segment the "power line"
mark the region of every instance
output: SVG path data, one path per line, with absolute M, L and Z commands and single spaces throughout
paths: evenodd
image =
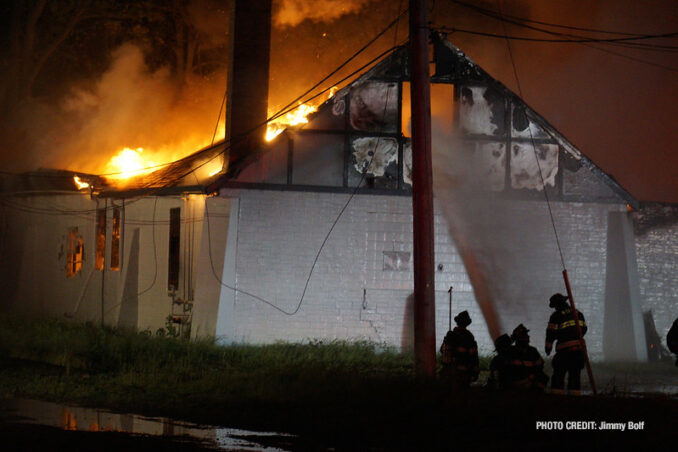
M 573 34 L 564 34 L 541 28 L 529 26 L 522 22 L 539 22 L 513 16 L 499 15 L 494 11 L 482 8 L 478 6 L 458 1 L 453 1 L 460 5 L 471 9 L 479 13 L 504 23 L 508 23 L 552 35 L 589 39 L 587 38 Z M 632 42 L 600 42 L 603 40 L 598 39 L 599 43 L 603 45 L 616 46 L 637 50 L 670 52 L 674 53 L 678 51 L 678 46 L 664 46 L 650 43 Z M 622 58 L 639 63 L 658 68 L 678 73 L 678 69 L 658 63 L 631 56 L 608 49 L 602 48 L 591 43 L 577 42 L 581 45 Z M 657 36 L 656 35 L 640 34 L 591 29 L 582 29 L 581 31 L 637 37 Z M 571 29 L 581 28 L 558 25 L 544 22 L 540 24 Z M 511 39 L 505 29 L 505 36 L 491 36 L 505 39 Z M 574 40 L 551 40 L 545 42 L 571 42 Z M 545 41 L 534 39 L 535 42 Z M 513 20 L 506 19 L 511 17 Z
M 678 72 L 678 68 L 673 67 L 645 60 L 616 52 L 609 49 L 604 49 L 591 44 L 595 42 L 604 43 L 604 41 L 598 40 L 548 40 L 536 38 L 520 37 L 481 32 L 456 28 L 442 27 L 435 27 L 435 29 L 443 33 L 452 33 L 457 32 L 505 40 L 510 40 L 536 42 L 557 43 L 573 43 L 582 45 L 632 61 L 666 70 L 673 72 Z
M 375 146 L 369 161 L 365 166 L 362 172 L 360 181 L 356 185 L 353 191 L 333 222 L 317 252 L 313 262 L 303 289 L 299 302 L 293 311 L 287 311 L 263 298 L 224 283 L 216 273 L 214 266 L 211 247 L 211 232 L 209 218 L 207 222 L 208 236 L 208 246 L 210 262 L 213 275 L 221 285 L 227 288 L 251 297 L 268 305 L 280 312 L 288 316 L 293 316 L 298 313 L 303 303 L 313 272 L 323 250 L 333 231 L 347 208 L 361 186 L 376 154 L 381 137 L 380 135 L 376 141 Z M 387 91 L 381 123 L 383 127 L 388 105 L 389 93 L 391 88 L 389 84 Z M 402 5 L 402 0 L 400 0 L 399 7 L 399 14 L 395 22 L 397 24 L 400 18 L 405 13 L 400 13 Z M 394 40 L 397 41 L 398 29 L 396 24 L 396 28 Z M 387 28 L 388 29 L 392 27 L 394 23 L 393 21 Z M 206 201 L 205 206 L 206 212 L 208 208 Z M 312 89 L 306 92 L 306 94 L 312 91 Z M 323 93 L 318 93 L 315 97 Z M 396 47 L 395 45 L 389 51 Z M 360 51 L 364 50 L 364 46 Z
M 292 312 L 287 312 L 264 299 L 255 295 L 227 285 L 217 276 L 214 267 L 211 252 L 211 245 L 208 247 L 210 252 L 210 261 L 215 278 L 223 285 L 228 288 L 252 297 L 269 305 L 288 315 L 293 315 L 297 313 L 303 302 L 305 294 L 316 264 L 319 258 L 323 248 L 341 217 L 360 187 L 364 179 L 373 159 L 381 137 L 378 137 L 373 154 L 370 160 L 364 169 L 360 180 L 349 198 L 334 221 L 323 242 L 316 256 L 310 271 L 301 297 L 296 309 Z M 395 40 L 397 40 L 397 26 L 401 18 L 407 10 L 401 12 L 399 7 L 399 13 L 396 19 L 389 24 L 389 25 L 336 69 L 323 79 L 290 103 L 280 111 L 268 119 L 263 123 L 235 138 L 235 140 L 240 139 L 256 130 L 260 127 L 277 118 L 297 108 L 294 103 L 299 101 L 335 74 L 344 67 L 372 44 L 387 31 L 396 24 L 396 29 Z M 14 204 L 12 207 L 33 213 L 52 214 L 58 215 L 69 214 L 77 215 L 85 213 L 95 213 L 98 209 L 72 210 L 37 208 L 22 208 Z M 230 142 L 224 142 L 224 149 L 207 161 L 197 167 L 193 168 L 174 178 L 170 181 L 175 182 L 192 173 L 215 158 L 229 150 L 233 140 Z M 342 79 L 339 83 L 343 82 L 364 69 L 388 53 L 399 47 L 395 45 L 371 60 Z M 194 157 L 210 150 L 210 147 L 191 155 L 177 161 L 151 167 L 146 169 L 157 168 L 167 166 L 174 163 L 181 162 Z M 156 262 L 156 272 L 153 283 L 148 288 L 137 294 L 137 296 L 146 292 L 154 286 L 157 275 L 157 254 L 155 240 L 155 230 L 153 230 L 154 240 L 154 251 Z M 308 102 L 328 91 L 332 88 L 329 87 L 304 101 Z M 208 228 L 208 241 L 211 240 L 209 232 L 210 226 L 209 220 L 210 216 L 205 204 Z M 155 222 L 155 211 L 157 203 L 157 196 L 154 206 L 154 212 L 153 219 L 150 224 L 154 226 L 160 222 Z M 387 95 L 382 122 L 385 117 L 388 104 L 388 95 Z M 110 173 L 105 175 L 120 174 L 118 173 Z M 158 189 L 164 188 L 170 185 L 166 185 Z M 221 108 L 219 114 L 221 117 Z
M 298 103 L 306 96 L 342 69 L 349 63 L 355 59 L 395 25 L 397 25 L 402 17 L 408 10 L 400 12 L 395 19 L 346 60 L 322 79 L 263 122 L 244 132 L 238 136 L 233 137 L 228 142 L 224 141 L 226 148 L 217 154 L 217 156 L 226 152 L 232 143 L 243 139 L 247 136 L 276 119 L 301 107 Z M 398 46 L 393 46 L 378 55 L 340 80 L 311 97 L 304 100 L 303 103 L 310 102 L 330 90 L 334 86 L 343 82 L 373 63 L 394 50 Z M 146 171 L 165 167 L 194 158 L 205 152 L 210 151 L 213 146 L 212 145 L 202 150 L 178 160 L 139 169 L 138 172 Z M 103 177 L 124 174 L 124 172 L 117 172 L 113 173 L 106 173 L 97 175 Z M 22 176 L 22 174 L 4 172 L 7 174 L 18 176 Z M 220 109 L 217 121 L 217 126 L 221 115 L 222 107 Z M 172 183 L 182 178 L 171 179 Z M 181 177 L 184 177 L 193 171 L 190 171 Z M 58 177 L 73 177 L 71 176 L 63 175 Z M 161 188 L 165 188 L 172 184 L 168 184 Z M 146 188 L 150 187 L 150 181 L 149 183 Z
M 522 36 L 512 36 L 505 34 L 500 34 L 485 32 L 454 27 L 436 27 L 436 29 L 443 32 L 458 33 L 464 33 L 508 40 L 553 43 L 604 43 L 627 42 L 661 38 L 678 37 L 678 32 L 674 32 L 655 35 L 648 35 L 636 37 L 608 38 L 609 39 L 593 38 L 559 39 L 534 38 Z
M 585 36 L 558 32 L 543 28 L 528 25 L 528 23 L 535 23 L 536 21 L 500 13 L 460 1 L 452 0 L 456 3 L 480 13 L 481 14 L 499 21 L 503 23 L 509 23 L 524 28 L 555 36 L 563 36 L 578 39 L 601 39 L 599 38 L 590 38 Z M 554 27 L 572 29 L 596 33 L 626 36 L 628 38 L 614 38 L 610 40 L 603 40 L 607 42 L 611 42 L 615 40 L 632 39 L 644 39 L 666 37 L 671 37 L 658 34 L 644 34 L 620 32 L 615 32 L 604 30 L 587 29 L 583 28 L 563 26 L 542 22 L 538 23 Z M 677 50 L 678 46 L 667 46 L 643 43 L 627 43 L 630 45 L 641 46 L 648 49 L 664 49 Z
M 535 158 L 540 177 L 542 188 L 547 206 L 560 258 L 563 269 L 566 268 L 563 254 L 551 206 L 547 191 L 546 184 L 543 175 L 539 158 L 537 154 L 535 142 L 531 127 L 529 127 L 529 116 L 528 118 L 528 128 Z M 521 100 L 523 97 L 522 89 L 516 65 L 514 58 L 510 42 L 507 38 L 506 42 L 516 82 Z M 497 0 L 500 8 L 501 8 L 500 3 L 501 0 Z

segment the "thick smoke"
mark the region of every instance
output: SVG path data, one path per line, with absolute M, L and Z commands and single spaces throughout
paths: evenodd
M 143 156 L 156 164 L 166 163 L 185 156 L 210 143 L 217 122 L 220 105 L 225 87 L 225 77 L 189 79 L 186 85 L 178 87 L 166 67 L 152 72 L 146 66 L 142 49 L 127 43 L 113 53 L 109 69 L 99 80 L 87 86 L 78 87 L 57 106 L 34 103 L 25 106 L 15 118 L 12 134 L 16 143 L 25 151 L 21 156 L 4 163 L 15 170 L 30 170 L 38 167 L 65 169 L 84 172 L 99 173 L 110 171 L 105 165 L 111 157 L 124 148 L 144 148 Z M 216 140 L 223 138 L 223 123 L 222 119 Z
M 289 26 L 294 27 L 306 20 L 329 23 L 344 15 L 356 13 L 373 0 L 319 0 L 310 2 L 306 0 L 277 0 L 275 6 L 275 12 L 274 21 L 276 25 L 282 27 Z

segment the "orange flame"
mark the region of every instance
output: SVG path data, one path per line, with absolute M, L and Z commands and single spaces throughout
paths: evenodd
M 307 116 L 317 110 L 317 106 L 299 103 L 299 105 L 296 109 L 273 121 L 268 124 L 265 139 L 270 142 L 286 128 L 291 126 L 295 126 L 308 123 Z M 331 99 L 339 87 L 333 86 L 329 91 L 326 99 Z M 273 113 L 269 111 L 269 115 L 270 117 Z
M 106 168 L 107 176 L 116 179 L 124 179 L 149 173 L 153 171 L 156 164 L 152 161 L 142 157 L 143 148 L 132 149 L 125 148 L 109 160 Z
M 86 189 L 90 187 L 90 184 L 86 181 L 81 180 L 78 176 L 74 176 L 74 181 L 78 189 L 79 190 Z
M 267 141 L 271 141 L 285 129 L 290 126 L 296 126 L 302 124 L 308 123 L 307 116 L 317 110 L 316 107 L 301 103 L 299 107 L 272 122 L 268 124 L 265 139 Z

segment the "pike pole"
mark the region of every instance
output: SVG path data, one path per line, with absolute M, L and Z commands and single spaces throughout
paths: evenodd
M 410 0 L 410 21 L 409 25 L 410 41 L 410 52 L 409 59 L 411 79 L 412 164 L 413 243 L 414 279 L 414 336 L 415 370 L 417 378 L 433 379 L 436 371 L 434 257 L 433 195 L 432 178 L 429 53 L 429 29 L 427 0 Z
M 452 330 L 451 324 L 452 318 L 452 294 L 453 286 L 450 286 L 449 291 L 448 289 L 449 297 L 449 316 L 448 327 L 448 331 Z
M 597 390 L 588 355 L 586 344 L 584 340 L 578 315 L 576 308 L 566 268 L 562 273 L 571 305 L 580 344 L 584 353 L 586 367 L 588 376 L 594 395 L 597 396 Z

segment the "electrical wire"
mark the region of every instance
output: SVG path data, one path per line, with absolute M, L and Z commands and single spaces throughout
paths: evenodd
M 229 150 L 234 142 L 238 142 L 274 120 L 286 114 L 299 108 L 305 95 L 313 91 L 313 87 L 292 101 L 284 108 L 265 120 L 239 135 L 231 138 L 223 143 L 224 149 L 202 164 L 184 173 L 177 177 L 171 178 L 165 181 L 165 185 L 157 187 L 158 190 L 173 186 L 173 184 L 215 159 Z M 335 86 L 344 82 L 371 65 L 387 54 L 392 52 L 403 45 L 402 44 L 385 50 L 358 68 L 335 83 L 314 95 L 305 99 L 303 103 L 309 102 L 329 91 Z M 140 169 L 139 171 L 143 171 L 156 168 L 164 167 L 194 159 L 212 150 L 213 146 L 211 146 L 176 161 Z M 349 58 L 350 61 L 367 48 L 365 46 Z M 139 189 L 145 189 L 150 188 L 155 184 L 151 181 L 144 186 Z M 106 173 L 99 176 L 108 176 L 122 173 Z M 346 64 L 342 63 L 340 67 L 331 72 L 333 74 Z M 22 176 L 22 174 L 12 173 L 6 173 L 15 176 Z M 393 21 L 387 28 L 389 29 L 394 25 Z M 318 87 L 322 81 L 313 86 Z M 72 178 L 72 175 L 59 177 L 65 177 Z M 43 176 L 41 175 L 33 174 L 32 176 Z M 154 194 L 147 194 L 144 196 L 151 196 Z M 323 81 L 328 79 L 328 77 L 324 77 Z M 377 40 L 373 38 L 371 43 Z M 66 212 L 59 212 L 60 215 Z M 382 32 L 377 36 L 382 36 Z
M 281 109 L 284 110 L 291 107 L 296 102 L 307 95 L 339 71 L 369 47 L 394 26 L 396 26 L 396 39 L 397 37 L 397 27 L 402 17 L 409 9 L 405 9 L 405 11 L 399 11 L 398 16 L 381 31 L 350 57 L 313 86 L 304 93 Z M 287 113 L 279 113 L 268 119 L 270 121 L 275 119 Z M 326 90 L 332 89 L 330 87 Z
M 299 303 L 293 312 L 287 313 L 266 300 L 253 294 L 225 285 L 216 274 L 212 260 L 210 245 L 210 261 L 214 275 L 221 284 L 225 286 L 259 300 L 289 315 L 293 315 L 297 313 L 301 306 L 312 274 L 323 248 L 336 225 L 363 182 L 367 172 L 376 153 L 374 151 L 372 157 L 365 167 L 360 180 L 348 200 L 341 210 L 325 238 L 315 258 Z M 395 37 L 397 41 L 397 30 L 400 19 L 408 10 L 400 12 L 395 20 L 331 73 L 281 110 L 268 119 L 262 124 L 243 134 L 243 137 L 273 120 L 299 107 L 293 105 L 311 92 L 348 64 L 386 32 L 395 25 L 396 29 Z M 79 215 L 86 213 L 96 213 L 97 209 L 90 209 L 76 210 L 24 208 L 7 202 L 4 198 L 1 203 L 27 212 L 58 215 L 70 214 Z M 149 223 L 153 225 L 153 241 L 155 265 L 155 272 L 153 281 L 149 287 L 140 292 L 136 296 L 142 295 L 152 289 L 156 282 L 157 276 L 157 247 L 155 241 L 155 225 L 159 223 L 155 221 L 157 202 L 155 197 L 153 220 Z M 341 83 L 372 64 L 376 61 L 399 47 L 394 45 L 342 79 L 337 83 Z M 182 179 L 227 151 L 230 147 L 230 143 L 224 142 L 225 148 L 212 158 L 198 166 L 189 170 L 175 178 L 172 182 Z M 195 157 L 211 149 L 207 149 L 177 161 L 145 168 L 149 169 L 163 167 Z M 312 100 L 330 90 L 336 83 L 309 98 L 305 102 Z M 149 194 L 138 198 L 136 202 L 153 194 Z M 115 175 L 120 173 L 107 173 L 99 176 Z M 375 147 L 376 151 L 381 137 L 378 137 Z M 209 230 L 209 212 L 207 212 L 208 232 Z M 108 309 L 108 312 L 121 304 L 120 303 Z M 384 106 L 384 119 L 388 102 Z M 218 121 L 220 118 L 222 109 L 220 109 Z M 158 189 L 165 188 L 170 185 L 166 185 Z
M 539 25 L 543 25 L 558 28 L 604 34 L 610 34 L 632 36 L 639 36 L 643 34 L 625 32 L 606 30 L 581 27 L 571 26 L 540 21 L 538 21 L 502 13 L 502 18 L 509 18 L 513 20 L 529 23 L 534 23 Z M 457 0 L 448 0 L 452 3 L 455 3 L 465 7 L 479 11 L 483 14 L 487 12 L 493 13 L 496 15 L 493 11 L 482 8 L 477 5 L 464 2 Z
M 631 41 L 635 39 L 649 39 L 667 37 L 671 37 L 676 33 L 670 33 L 665 35 L 657 34 L 618 33 L 609 31 L 593 30 L 590 29 L 587 31 L 608 34 L 613 34 L 625 36 L 627 38 L 616 38 L 604 40 L 599 38 L 591 38 L 580 35 L 568 33 L 563 33 L 543 28 L 533 26 L 528 24 L 529 20 L 513 16 L 510 16 L 460 1 L 453 1 L 455 3 L 471 9 L 481 14 L 499 21 L 503 23 L 509 23 L 513 25 L 551 35 L 577 39 L 595 39 L 600 42 L 614 43 L 627 39 Z M 651 50 L 678 50 L 678 46 L 667 46 L 648 43 L 632 42 L 627 43 L 619 42 L 624 45 L 632 45 Z M 557 25 L 547 24 L 551 26 L 558 27 Z M 507 34 L 505 27 L 504 28 L 505 34 Z M 565 27 L 569 29 L 575 27 Z
M 650 43 L 632 42 L 603 42 L 598 38 L 599 46 L 593 43 L 583 42 L 576 42 L 580 45 L 594 49 L 623 59 L 673 72 L 678 72 L 677 68 L 651 61 L 617 52 L 610 49 L 601 47 L 601 45 L 614 46 L 637 50 L 669 52 L 673 53 L 678 52 L 678 46 L 664 46 Z M 510 23 L 514 25 L 529 28 L 533 30 L 553 35 L 583 38 L 579 35 L 558 33 L 551 30 L 528 26 L 522 22 L 539 22 L 513 16 L 508 16 L 514 20 L 506 20 L 507 15 L 498 16 L 496 12 L 463 2 L 456 1 L 457 4 L 464 6 L 484 15 L 505 23 Z M 511 37 L 505 31 L 505 36 L 488 34 L 480 34 L 483 36 L 504 39 L 514 39 L 531 40 L 534 42 L 574 42 L 573 40 L 553 40 L 527 39 Z M 586 29 L 581 29 L 583 31 L 607 34 L 615 34 L 625 36 L 639 37 L 658 36 L 656 35 L 638 34 L 622 32 L 615 32 L 606 30 Z M 542 24 L 555 27 L 559 27 L 571 29 L 576 29 L 579 27 L 572 27 L 547 23 L 543 22 Z M 458 30 L 454 30 L 448 27 L 438 27 L 440 31 L 451 33 Z M 478 34 L 483 33 L 469 30 L 464 31 L 471 34 Z
M 109 313 L 114 309 L 120 306 L 129 299 L 138 297 L 146 293 L 152 289 L 155 285 L 157 280 L 158 272 L 158 266 L 157 249 L 155 227 L 155 223 L 152 227 L 153 255 L 154 255 L 154 274 L 153 279 L 150 285 L 145 289 L 141 291 L 134 295 L 131 295 L 120 300 L 120 302 L 108 308 L 105 312 L 105 314 Z M 157 205 L 158 196 L 154 200 L 153 216 L 153 220 L 155 220 Z
M 322 252 L 333 231 L 354 197 L 361 186 L 376 154 L 379 143 L 382 137 L 378 136 L 369 161 L 365 166 L 361 174 L 361 178 L 350 195 L 348 199 L 341 209 L 324 238 L 313 261 L 300 298 L 296 308 L 292 311 L 286 311 L 273 303 L 261 297 L 235 287 L 230 286 L 223 282 L 217 274 L 215 269 L 212 255 L 211 236 L 209 217 L 207 221 L 208 237 L 208 248 L 212 273 L 216 280 L 223 286 L 234 291 L 251 297 L 270 306 L 285 315 L 290 316 L 296 315 L 299 311 L 302 305 L 315 268 Z M 381 123 L 383 127 L 386 116 L 391 85 L 388 85 L 387 91 Z M 395 23 L 397 24 L 404 13 L 400 13 L 402 6 L 402 0 L 400 0 L 399 7 L 399 13 Z M 395 36 L 394 38 L 397 42 L 398 30 L 398 26 L 396 25 Z M 205 206 L 206 212 L 208 208 L 206 201 Z M 396 48 L 395 44 L 392 48 Z M 388 27 L 392 26 L 393 22 Z
M 528 119 L 528 128 L 535 158 L 539 173 L 543 191 L 549 214 L 562 266 L 563 270 L 566 268 L 563 254 L 552 210 L 550 201 L 548 196 L 546 184 L 543 175 L 539 158 L 537 154 L 535 142 L 531 127 L 529 127 L 529 116 Z M 506 40 L 508 51 L 520 97 L 522 100 L 523 96 L 522 89 L 517 69 L 511 46 L 510 41 Z M 497 0 L 500 11 L 501 11 L 501 0 Z
M 628 37 L 603 39 L 599 38 L 584 38 L 562 39 L 556 39 L 534 38 L 522 36 L 511 36 L 507 34 L 500 34 L 477 31 L 455 27 L 436 27 L 437 30 L 444 32 L 455 32 L 509 40 L 554 43 L 606 43 L 629 42 L 641 40 L 675 37 L 678 37 L 678 32 L 674 32 L 654 35 L 649 35 L 638 37 Z
M 267 304 L 289 315 L 293 315 L 298 312 L 303 302 L 306 291 L 315 267 L 323 248 L 329 237 L 353 197 L 361 185 L 374 157 L 374 151 L 372 158 L 364 170 L 360 181 L 335 220 L 320 248 L 314 261 L 307 280 L 299 303 L 294 311 L 289 313 L 262 298 L 248 292 L 235 288 L 229 286 L 223 283 L 216 273 L 214 266 L 211 247 L 210 215 L 207 209 L 207 201 L 205 204 L 208 233 L 210 262 L 213 274 L 218 281 L 223 285 Z M 30 213 L 48 214 L 55 215 L 74 215 L 83 218 L 83 215 L 89 213 L 96 213 L 98 209 L 77 209 L 45 208 L 25 207 L 9 201 L 6 197 L 1 197 L 0 203 L 4 206 Z M 351 57 L 331 73 L 288 105 L 288 107 L 310 93 L 342 68 L 366 49 L 396 23 L 396 41 L 397 39 L 397 24 L 405 12 L 399 13 L 397 18 L 389 24 L 387 28 L 381 32 Z M 152 232 L 154 256 L 154 276 L 150 286 L 134 295 L 138 297 L 151 290 L 156 284 L 158 272 L 157 265 L 157 245 L 155 235 L 155 226 L 163 222 L 156 221 L 157 199 L 156 195 L 154 202 L 153 218 L 150 223 L 144 222 L 146 224 L 150 224 L 153 228 Z M 189 170 L 178 177 L 174 178 L 173 182 L 181 179 L 193 173 L 195 177 L 195 171 L 220 155 L 225 153 L 230 147 L 229 143 L 224 142 L 225 149 L 221 151 L 207 161 L 196 167 Z M 395 46 L 382 53 L 341 80 L 340 83 L 351 77 L 388 53 L 394 50 Z M 209 148 L 177 161 L 155 166 L 150 168 L 157 168 L 169 166 L 170 164 L 185 161 L 189 158 L 194 158 L 196 154 L 199 155 L 210 149 Z M 299 107 L 295 106 L 286 111 L 284 107 L 281 112 L 267 119 L 266 123 L 291 111 Z M 130 297 L 126 297 L 119 303 L 108 308 L 105 312 L 107 313 L 116 308 L 126 301 Z M 307 100 L 307 101 L 314 99 L 330 89 L 329 87 Z M 217 120 L 217 128 L 225 98 L 224 96 Z M 128 203 L 134 202 L 153 195 L 148 194 Z M 99 176 L 115 175 L 120 173 L 107 173 Z M 375 146 L 375 151 L 381 138 L 379 137 Z M 92 217 L 84 217 L 90 221 L 95 221 Z M 257 127 L 252 130 L 245 133 L 247 134 L 251 133 L 259 127 Z M 7 174 L 21 176 L 17 174 L 2 172 Z M 59 177 L 71 177 L 73 176 L 59 175 Z M 387 104 L 386 102 L 384 113 L 385 114 Z M 132 223 L 126 220 L 127 225 Z M 167 185 L 158 189 L 166 188 Z M 214 134 L 213 136 L 212 145 L 214 140 Z
M 514 37 L 506 35 L 501 35 L 454 28 L 440 27 L 436 27 L 435 29 L 443 33 L 453 33 L 458 32 L 487 37 L 509 40 L 514 40 L 536 42 L 560 42 L 575 43 L 595 49 L 599 51 L 642 64 L 673 72 L 678 72 L 678 68 L 668 66 L 617 52 L 607 49 L 601 48 L 590 43 L 595 41 L 557 40 L 547 40 L 534 38 Z
M 218 128 L 219 123 L 221 118 L 221 114 L 225 105 L 227 96 L 228 94 L 228 82 L 227 80 L 227 85 L 221 102 L 219 112 L 217 116 L 217 119 L 214 130 L 210 146 L 213 146 Z

